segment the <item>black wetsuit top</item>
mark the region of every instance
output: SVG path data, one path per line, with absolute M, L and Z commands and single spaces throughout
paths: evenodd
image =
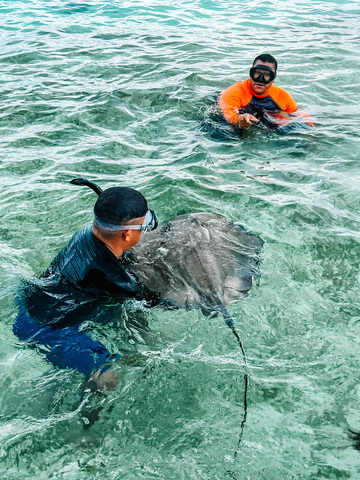
M 68 244 L 57 256 L 39 279 L 27 282 L 23 288 L 20 300 L 30 316 L 41 323 L 57 328 L 61 328 L 72 325 L 77 325 L 86 320 L 94 320 L 97 310 L 110 302 L 114 297 L 119 298 L 131 297 L 140 300 L 146 299 L 152 307 L 160 301 L 156 295 L 138 282 L 136 278 L 128 272 L 107 246 L 92 233 L 92 226 L 89 225 L 78 231 L 72 238 Z

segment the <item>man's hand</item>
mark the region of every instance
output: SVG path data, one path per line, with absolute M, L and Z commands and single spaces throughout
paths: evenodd
M 237 125 L 241 128 L 246 129 L 250 128 L 250 127 L 253 123 L 254 122 L 258 123 L 259 121 L 256 117 L 250 114 L 246 113 L 244 114 L 239 114 L 237 120 Z

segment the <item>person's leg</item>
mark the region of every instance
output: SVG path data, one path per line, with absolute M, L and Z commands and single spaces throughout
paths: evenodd
M 105 346 L 74 326 L 56 329 L 40 324 L 23 312 L 20 312 L 14 324 L 14 333 L 22 340 L 27 341 L 29 345 L 37 347 L 46 357 L 52 364 L 60 368 L 73 368 L 84 374 L 94 382 L 96 388 L 114 388 L 118 382 L 117 376 L 109 369 L 121 356 L 118 354 L 111 354 Z

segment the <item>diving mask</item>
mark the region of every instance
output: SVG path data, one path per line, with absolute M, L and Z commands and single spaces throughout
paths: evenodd
M 257 66 L 253 66 L 250 70 L 250 76 L 255 83 L 268 84 L 275 79 L 276 75 L 276 74 L 269 66 L 263 65 L 255 65 Z

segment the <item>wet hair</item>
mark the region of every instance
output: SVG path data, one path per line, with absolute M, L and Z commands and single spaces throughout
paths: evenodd
M 262 62 L 270 63 L 274 65 L 275 67 L 275 73 L 276 73 L 278 65 L 277 61 L 272 55 L 268 54 L 260 54 L 254 59 L 253 64 L 253 65 L 259 60 Z
M 103 222 L 114 225 L 124 225 L 131 220 L 142 217 L 147 213 L 148 209 L 147 201 L 141 193 L 129 187 L 112 187 L 101 192 L 94 207 L 94 212 L 96 217 Z

